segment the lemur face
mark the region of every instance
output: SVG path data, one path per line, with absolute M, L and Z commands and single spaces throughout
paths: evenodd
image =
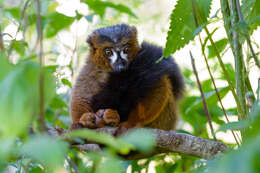
M 139 45 L 138 47 L 136 28 L 123 24 L 121 24 L 95 30 L 89 37 L 87 41 L 90 47 L 90 57 L 96 65 L 105 67 L 109 71 L 114 71 L 118 72 L 123 70 L 127 68 L 130 62 L 132 61 L 139 50 Z
M 103 53 L 105 57 L 109 59 L 110 63 L 110 65 L 113 71 L 120 71 L 127 68 L 128 65 L 130 60 L 129 57 L 131 57 L 132 52 L 131 51 L 131 45 L 128 43 L 125 44 L 121 46 L 113 47 L 107 47 L 103 49 Z

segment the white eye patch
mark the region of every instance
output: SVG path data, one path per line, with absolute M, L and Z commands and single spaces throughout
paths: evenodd
M 111 64 L 115 63 L 118 57 L 116 52 L 112 49 L 113 54 L 109 57 L 109 58 L 111 62 Z
M 120 51 L 120 55 L 122 59 L 127 60 L 129 59 L 127 59 L 128 57 L 127 58 L 128 55 L 129 54 L 125 54 L 124 51 Z

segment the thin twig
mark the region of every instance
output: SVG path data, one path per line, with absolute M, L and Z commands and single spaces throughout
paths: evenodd
M 257 65 L 258 68 L 260 68 L 260 64 L 255 53 L 251 43 L 250 37 L 248 33 L 248 29 L 246 28 L 245 34 L 247 43 L 248 44 L 254 60 L 256 65 Z M 242 12 L 240 6 L 240 4 L 239 0 L 236 0 L 236 9 L 238 14 L 239 20 L 241 23 L 245 23 Z
M 69 164 L 73 169 L 75 172 L 75 173 L 79 173 L 79 170 L 76 164 L 68 157 L 66 159 Z
M 39 43 L 39 57 L 40 69 L 39 86 L 39 119 L 41 131 L 46 131 L 47 128 L 46 127 L 44 113 L 44 71 L 43 67 L 44 65 L 43 48 L 42 32 L 41 17 L 41 9 L 39 0 L 36 0 L 37 18 L 37 35 Z
M 198 75 L 195 64 L 193 56 L 190 50 L 190 53 L 191 61 L 194 73 L 196 77 L 197 82 L 201 95 L 202 99 L 205 112 L 207 116 L 208 121 L 211 131 L 213 137 L 215 141 L 217 141 L 214 130 L 212 124 L 211 116 L 210 116 L 207 106 L 205 99 L 205 97 L 200 83 Z
M 11 41 L 8 52 L 8 56 L 10 56 L 13 49 L 14 41 L 15 43 L 18 34 L 21 28 L 23 19 L 24 19 L 25 13 L 28 6 L 30 0 L 27 0 L 24 5 L 23 8 L 22 12 L 21 13 L 19 22 L 18 27 L 13 40 Z
M 5 48 L 4 50 L 3 36 L 1 28 L 1 21 L 0 24 L 0 50 L 3 54 L 4 52 Z

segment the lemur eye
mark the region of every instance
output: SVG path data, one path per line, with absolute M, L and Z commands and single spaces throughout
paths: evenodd
M 111 49 L 107 48 L 104 50 L 104 52 L 105 56 L 109 57 L 113 55 L 113 53 Z
M 129 52 L 130 51 L 130 47 L 127 45 L 123 50 L 123 51 L 125 54 Z

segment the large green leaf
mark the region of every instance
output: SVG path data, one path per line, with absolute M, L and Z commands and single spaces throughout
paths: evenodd
M 171 20 L 170 27 L 168 33 L 167 40 L 164 52 L 164 56 L 167 57 L 172 53 L 173 53 L 177 50 L 178 50 L 190 42 L 195 37 L 196 23 L 195 25 L 194 17 L 192 11 L 192 0 L 178 0 L 177 4 L 172 12 L 170 19 Z M 207 22 L 207 17 L 209 16 L 210 10 L 211 0 L 194 0 L 197 11 L 200 15 L 198 19 L 198 25 L 201 26 L 202 24 Z M 200 32 L 196 32 L 197 34 Z
M 122 4 L 115 4 L 111 2 L 107 1 L 95 0 L 85 0 L 86 3 L 94 12 L 102 17 L 104 16 L 106 8 L 109 7 L 114 9 L 122 13 L 125 13 L 133 17 L 137 18 L 137 16 L 126 6 Z
M 57 169 L 62 167 L 64 163 L 66 154 L 68 147 L 66 143 L 57 140 L 48 136 L 36 136 L 31 138 L 27 141 L 25 143 L 22 147 L 20 153 L 37 161 L 44 165 L 47 170 L 51 172 L 53 172 Z
M 37 113 L 39 109 L 39 78 L 40 70 L 39 66 L 35 63 L 27 61 L 29 62 L 19 64 L 12 67 L 12 71 L 9 71 L 9 73 L 4 73 L 4 77 L 2 74 L 2 79 L 0 83 L 0 90 L 5 91 L 0 93 L 0 134 L 6 137 L 13 137 L 17 135 L 25 133 L 28 126 L 32 119 L 32 114 L 33 112 Z M 44 89 L 44 93 L 45 107 L 55 94 L 55 82 L 53 77 L 50 73 L 46 72 L 44 76 L 45 81 Z M 8 67 L 11 64 L 1 63 L 2 68 L 5 69 L 7 64 Z

